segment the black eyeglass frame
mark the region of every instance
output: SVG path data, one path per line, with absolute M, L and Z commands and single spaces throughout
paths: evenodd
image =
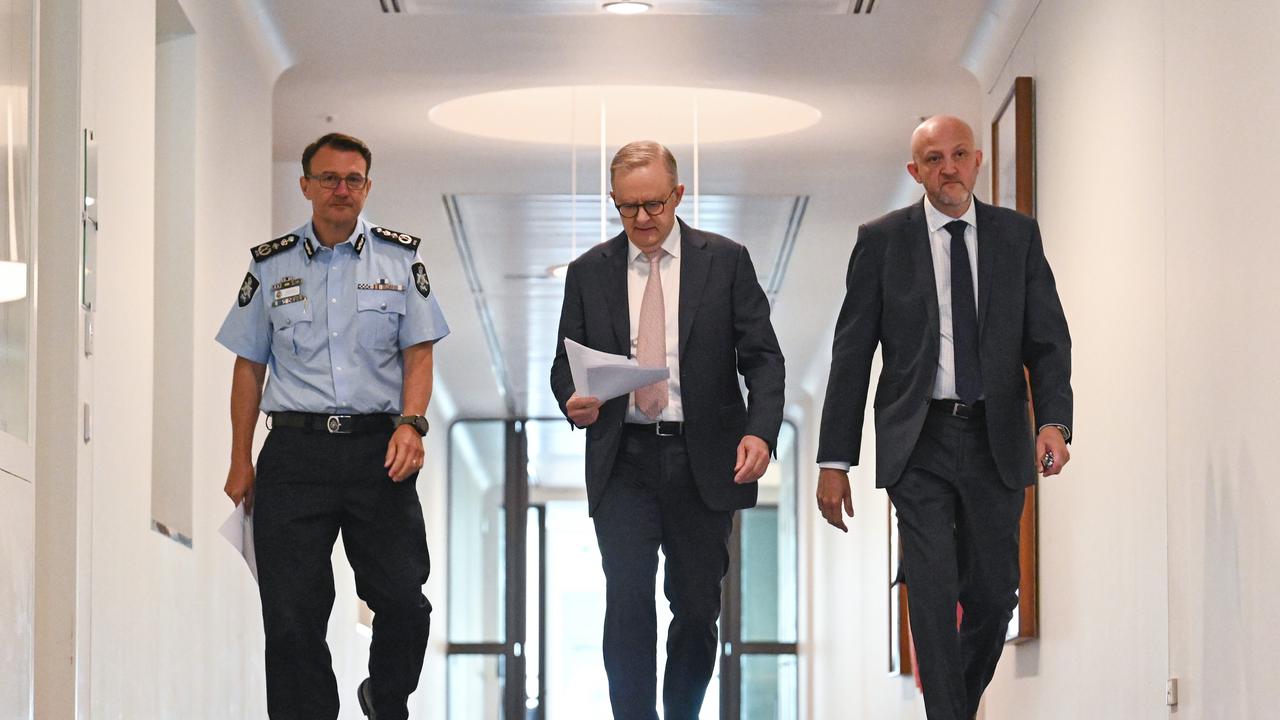
M 679 186 L 678 185 L 673 187 L 664 200 L 652 200 L 639 203 L 615 204 L 615 207 L 621 217 L 629 219 L 637 217 L 642 206 L 648 216 L 652 217 L 661 215 L 665 210 L 665 205 L 668 204 Z

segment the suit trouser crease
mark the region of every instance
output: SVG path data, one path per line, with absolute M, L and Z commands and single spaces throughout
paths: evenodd
M 887 489 L 898 515 L 911 620 L 928 720 L 968 720 L 976 713 L 982 693 L 994 674 L 1017 599 L 1019 576 L 1019 523 L 1025 496 L 1023 489 L 1010 489 L 999 479 L 983 418 L 965 419 L 930 413 L 901 480 Z M 958 632 L 956 624 L 958 602 L 963 615 Z
M 430 569 L 422 511 L 416 490 L 416 475 L 396 484 L 389 479 L 383 466 L 389 433 L 340 436 L 289 428 L 277 428 L 269 434 L 259 457 L 255 490 L 254 526 L 266 642 L 268 712 L 272 720 L 337 718 L 339 695 L 325 636 L 335 596 L 332 562 L 333 543 L 341 531 L 346 555 L 355 575 L 357 593 L 374 613 L 369 669 L 373 708 L 379 718 L 407 719 L 407 697 L 417 688 L 429 632 L 431 606 L 421 591 Z
M 664 718 L 668 720 L 696 720 L 715 664 L 722 581 L 728 569 L 728 539 L 732 528 L 733 512 L 710 510 L 701 499 L 690 470 L 684 438 L 666 438 L 625 431 L 612 476 L 593 517 L 606 580 L 607 596 L 603 651 L 613 714 L 617 720 L 656 720 L 656 628 L 655 581 L 659 548 L 666 559 L 663 589 L 674 617 L 669 628 L 663 687 Z

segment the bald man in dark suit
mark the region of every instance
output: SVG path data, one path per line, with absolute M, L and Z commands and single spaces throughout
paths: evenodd
M 1037 465 L 1045 476 L 1058 474 L 1068 461 L 1073 408 L 1069 331 L 1035 220 L 1012 211 L 978 202 L 971 194 L 982 160 L 970 127 L 958 118 L 941 116 L 928 119 L 913 134 L 908 172 L 925 188 L 924 200 L 861 226 L 848 268 L 845 297 L 836 326 L 831 368 L 820 431 L 817 505 L 829 524 L 846 531 L 842 513 L 854 514 L 847 468 L 858 463 L 871 363 L 877 344 L 882 350 L 883 367 L 875 395 L 876 485 L 887 489 L 898 515 L 912 626 L 928 720 L 970 720 L 999 660 L 1008 624 L 1017 604 L 1019 523 L 1026 487 L 1036 482 Z M 1024 366 L 1029 373 L 1038 432 L 1033 433 L 1028 412 Z M 956 630 L 956 602 L 963 607 L 962 625 Z

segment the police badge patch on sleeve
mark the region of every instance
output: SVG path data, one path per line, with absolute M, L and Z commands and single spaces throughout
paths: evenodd
M 428 298 L 430 294 L 430 282 L 424 265 L 420 262 L 415 262 L 412 266 L 412 273 L 415 286 L 417 290 L 424 298 Z
M 245 307 L 251 302 L 261 283 L 250 273 L 246 273 L 244 281 L 239 291 L 238 298 L 238 304 L 241 308 Z

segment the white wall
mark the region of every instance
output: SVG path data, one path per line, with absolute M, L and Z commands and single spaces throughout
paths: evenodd
M 1280 490 L 1272 460 L 1275 443 L 1268 437 L 1280 418 L 1280 380 L 1276 373 L 1280 247 L 1275 238 L 1274 166 L 1280 155 L 1280 96 L 1275 79 L 1280 73 L 1280 5 L 1269 0 L 1241 0 L 1210 12 L 1190 0 L 1168 0 L 1164 20 L 1165 162 L 1168 336 L 1167 351 L 1170 598 L 1170 672 L 1182 680 L 1178 718 L 1261 718 L 1275 715 L 1280 695 L 1280 642 L 1280 566 L 1275 561 L 1280 542 Z
M 985 132 L 1017 75 L 1034 77 L 1036 109 L 1037 214 L 1072 332 L 1076 415 L 1071 464 L 1062 475 L 1040 483 L 1039 559 L 1041 639 L 1007 651 L 986 698 L 987 717 L 1081 718 L 1163 718 L 1167 660 L 1166 481 L 1166 407 L 1165 210 L 1162 181 L 1165 176 L 1163 1 L 1116 2 L 1044 0 L 1039 6 L 999 77 L 983 78 Z
M 91 593 L 89 709 L 93 717 L 164 718 L 264 717 L 261 628 L 256 589 L 241 562 L 215 531 L 231 506 L 221 492 L 229 453 L 227 405 L 231 359 L 213 343 L 213 336 L 247 262 L 249 245 L 270 232 L 270 94 L 273 72 L 259 64 L 247 25 L 236 4 L 210 0 L 185 0 L 182 4 L 196 32 L 195 224 L 195 280 L 175 302 L 191 302 L 194 321 L 193 457 L 172 468 L 151 468 L 153 347 L 167 338 L 153 336 L 154 178 L 155 0 L 84 0 L 83 24 L 82 116 L 100 140 L 100 249 L 96 348 L 89 385 L 96 430 L 92 446 L 91 560 L 86 570 Z M 186 548 L 150 530 L 151 476 L 168 472 L 192 475 L 194 548 Z

